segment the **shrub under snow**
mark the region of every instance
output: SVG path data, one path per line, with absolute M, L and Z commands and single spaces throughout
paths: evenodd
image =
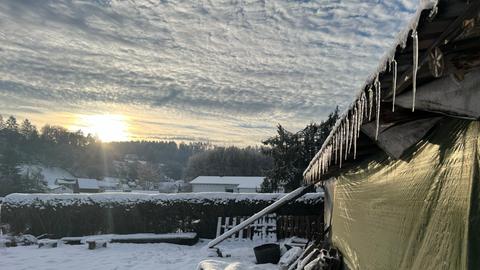
M 59 236 L 78 236 L 105 233 L 127 234 L 144 232 L 159 233 L 166 233 L 180 231 L 196 231 L 200 237 L 211 238 L 215 236 L 217 216 L 250 216 L 269 205 L 285 194 L 196 193 L 166 194 L 112 193 L 101 193 L 99 194 L 12 194 L 5 197 L 1 212 L 1 222 L 10 224 L 13 233 L 27 233 L 38 235 L 45 233 L 50 233 Z M 323 204 L 323 193 L 311 193 L 304 196 L 278 210 L 277 215 L 321 215 Z

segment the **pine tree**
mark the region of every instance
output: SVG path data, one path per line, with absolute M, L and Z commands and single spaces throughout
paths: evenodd
M 5 128 L 13 132 L 18 132 L 18 124 L 16 118 L 14 116 L 10 116 L 5 123 Z
M 0 130 L 3 130 L 5 128 L 5 124 L 3 118 L 2 114 L 1 116 L 0 114 Z
M 262 191 L 267 192 L 272 192 L 277 191 L 282 186 L 286 191 L 290 191 L 300 186 L 303 180 L 303 173 L 311 160 L 319 150 L 336 122 L 338 118 L 338 107 L 328 116 L 327 120 L 319 124 L 312 123 L 299 132 L 295 133 L 288 132 L 280 124 L 277 128 L 277 135 L 264 141 L 263 144 L 267 146 L 263 149 L 264 153 L 272 157 L 274 165 L 272 169 L 267 172 L 266 179 L 262 186 Z
M 33 125 L 31 123 L 28 119 L 25 119 L 22 123 L 20 127 L 19 132 L 21 134 L 25 137 L 26 140 L 32 140 L 38 138 L 38 132 L 37 128 Z

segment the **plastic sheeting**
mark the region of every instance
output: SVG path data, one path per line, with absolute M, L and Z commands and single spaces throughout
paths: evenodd
M 333 200 L 332 217 L 332 242 L 343 254 L 347 269 L 452 269 L 480 269 L 480 185 L 479 168 L 480 164 L 479 141 L 480 125 L 479 121 L 469 121 L 454 119 L 447 119 L 441 121 L 424 139 L 406 152 L 400 161 L 391 159 L 385 154 L 380 154 L 373 158 L 359 163 L 326 186 L 329 199 Z

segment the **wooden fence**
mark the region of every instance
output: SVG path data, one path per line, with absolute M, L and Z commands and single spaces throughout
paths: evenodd
M 275 241 L 278 239 L 283 239 L 295 236 L 311 240 L 321 234 L 323 230 L 323 217 L 320 215 L 307 215 L 301 216 L 270 214 L 256 221 L 252 224 L 234 235 L 232 235 L 231 239 L 250 239 L 255 241 L 258 240 L 270 240 Z M 240 223 L 248 217 L 243 216 L 239 217 L 218 217 L 217 222 L 217 230 L 216 235 L 217 237 Z
M 281 215 L 277 217 L 277 237 L 280 239 L 296 236 L 309 239 L 315 238 L 316 235 L 321 235 L 323 231 L 323 216 L 321 215 L 291 216 L 293 215 Z

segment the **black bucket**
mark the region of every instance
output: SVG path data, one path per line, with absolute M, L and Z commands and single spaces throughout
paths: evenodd
M 280 259 L 280 248 L 278 244 L 265 244 L 260 246 L 254 247 L 254 251 L 257 262 L 257 264 L 263 264 L 268 263 L 277 264 Z

